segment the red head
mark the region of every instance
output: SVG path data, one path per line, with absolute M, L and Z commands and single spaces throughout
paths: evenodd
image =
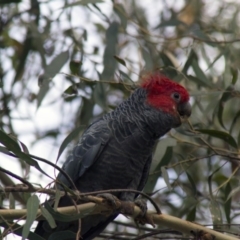
M 154 73 L 148 75 L 144 77 L 142 82 L 141 87 L 147 90 L 147 103 L 153 107 L 174 115 L 186 116 L 189 117 L 191 113 L 191 107 L 189 103 L 189 94 L 185 88 L 179 84 L 162 75 L 158 73 Z

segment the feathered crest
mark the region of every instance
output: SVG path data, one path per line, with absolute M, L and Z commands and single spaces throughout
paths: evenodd
M 175 82 L 164 75 L 158 72 L 153 72 L 155 73 L 149 73 L 145 74 L 141 77 L 140 84 L 141 87 L 147 89 L 147 90 L 149 93 L 150 94 L 165 94 L 169 92 L 177 91 L 177 92 L 181 93 L 182 97 L 182 101 L 188 101 L 189 99 L 189 95 L 186 89 L 182 86 L 179 83 Z

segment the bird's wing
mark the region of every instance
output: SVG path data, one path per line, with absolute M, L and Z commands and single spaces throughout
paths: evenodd
M 89 126 L 83 134 L 80 140 L 78 145 L 73 148 L 72 153 L 68 157 L 63 165 L 62 169 L 69 175 L 73 182 L 76 182 L 78 178 L 82 176 L 86 172 L 89 167 L 91 167 L 98 158 L 104 147 L 108 141 L 110 137 L 110 131 L 105 121 L 101 119 L 101 120 L 95 122 Z M 69 182 L 61 172 L 58 176 L 58 181 L 66 185 L 67 186 L 71 186 L 70 182 Z
M 152 153 L 148 158 L 146 162 L 143 170 L 141 179 L 137 189 L 138 191 L 142 191 L 147 181 L 149 173 L 152 160 Z

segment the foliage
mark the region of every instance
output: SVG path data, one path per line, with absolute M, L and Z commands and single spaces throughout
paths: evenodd
M 64 160 L 63 150 L 68 146 L 77 142 L 79 134 L 92 120 L 111 110 L 130 94 L 131 90 L 137 86 L 139 77 L 145 72 L 159 69 L 173 79 L 186 86 L 190 92 L 193 111 L 189 122 L 172 132 L 157 144 L 149 179 L 144 191 L 150 194 L 154 192 L 151 198 L 161 206 L 162 211 L 174 216 L 203 224 L 212 224 L 214 229 L 239 234 L 239 198 L 240 100 L 240 81 L 238 75 L 240 56 L 240 31 L 239 16 L 240 4 L 236 1 L 200 1 L 196 0 L 176 1 L 114 1 L 85 0 L 79 1 L 10 1 L 0 1 L 0 117 L 1 167 L 0 177 L 3 187 L 21 183 L 33 187 L 37 180 L 43 185 L 55 179 L 50 172 L 49 162 L 56 163 L 60 159 Z M 28 193 L 1 194 L 1 201 L 5 207 L 14 207 L 16 202 L 21 207 L 29 209 L 39 205 L 38 199 Z M 102 236 L 119 232 L 129 240 L 129 234 L 144 234 L 153 229 L 140 228 L 133 232 L 131 221 L 126 219 L 122 222 L 117 221 L 109 226 Z M 32 210 L 21 233 L 26 237 L 36 213 Z M 176 236 L 174 231 L 166 232 L 164 228 L 156 233 L 159 237 Z M 5 221 L 2 236 L 9 234 L 10 227 Z M 38 149 L 39 157 L 29 154 Z M 17 171 L 18 162 L 21 169 Z M 49 213 L 44 213 L 50 218 Z

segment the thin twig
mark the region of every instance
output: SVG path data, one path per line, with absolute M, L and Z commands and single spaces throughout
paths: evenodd
M 23 184 L 27 185 L 29 190 L 32 191 L 34 191 L 34 188 L 32 184 L 26 180 L 15 174 L 1 167 L 0 166 L 0 171 L 1 171 L 15 178 L 16 179 L 17 179 L 23 183 Z

